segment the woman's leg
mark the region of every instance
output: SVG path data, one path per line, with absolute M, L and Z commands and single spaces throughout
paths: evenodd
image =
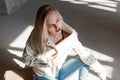
M 59 72 L 58 80 L 69 80 L 68 77 L 69 79 L 71 75 L 75 73 L 74 72 L 77 70 L 80 70 L 80 74 L 83 74 L 78 77 L 80 78 L 78 79 L 83 80 L 83 76 L 82 78 L 83 75 L 85 77 L 87 75 L 88 71 L 87 66 L 78 58 L 73 58 L 71 59 L 66 62 L 65 63 L 61 68 Z M 84 80 L 86 80 L 85 78 Z M 87 73 L 86 74 L 86 72 L 87 72 Z
M 51 80 L 49 79 L 48 78 L 43 76 L 39 76 L 35 75 L 35 80 Z
M 80 69 L 79 72 L 79 79 L 82 80 L 89 80 L 88 77 L 89 69 L 90 67 L 86 65 Z

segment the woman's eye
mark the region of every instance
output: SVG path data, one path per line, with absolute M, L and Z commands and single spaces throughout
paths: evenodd
M 48 25 L 48 27 L 52 27 L 54 25 Z
M 59 22 L 61 20 L 59 19 L 55 22 Z
M 47 26 L 50 27 L 51 27 L 51 25 Z

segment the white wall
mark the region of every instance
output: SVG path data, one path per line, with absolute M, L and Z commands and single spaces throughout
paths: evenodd
M 24 5 L 27 1 L 30 1 L 28 0 L 0 0 L 0 14 L 10 14 L 14 12 Z

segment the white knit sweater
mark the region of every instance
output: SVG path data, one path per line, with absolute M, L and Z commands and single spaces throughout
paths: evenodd
M 52 42 L 53 41 L 48 40 L 47 45 L 55 48 L 58 52 L 58 58 L 57 56 L 56 61 L 57 65 L 55 66 L 52 65 L 51 60 L 51 56 L 54 52 L 55 54 L 55 50 L 51 48 L 48 48 L 46 52 L 42 55 L 38 55 L 37 57 L 32 56 L 34 55 L 34 53 L 30 46 L 29 47 L 29 43 L 26 43 L 25 51 L 23 55 L 23 61 L 25 64 L 33 67 L 33 71 L 34 71 L 36 75 L 43 76 L 47 76 L 53 78 L 55 77 L 56 72 L 60 69 L 62 65 L 65 61 L 68 55 L 75 56 L 75 55 L 79 55 L 80 58 L 85 64 L 90 66 L 92 70 L 96 72 L 99 76 L 103 75 L 106 76 L 106 73 L 104 69 L 100 63 L 96 60 L 92 54 L 91 54 L 86 50 L 85 49 L 82 45 L 78 39 L 77 33 L 73 28 L 69 26 L 65 23 L 63 25 L 63 30 L 69 33 L 70 33 L 70 35 L 62 41 L 56 45 Z

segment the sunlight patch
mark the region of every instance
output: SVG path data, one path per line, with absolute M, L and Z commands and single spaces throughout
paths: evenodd
M 89 48 L 85 47 L 88 51 L 89 52 L 95 56 L 95 58 L 97 58 L 99 60 L 107 62 L 114 62 L 114 58 L 110 56 L 106 55 L 104 54 L 106 53 L 102 53 Z
M 31 25 L 29 26 L 16 38 L 13 42 L 9 44 L 10 47 L 23 48 L 24 48 L 25 44 L 26 40 L 27 42 L 28 36 L 29 36 L 31 31 L 32 31 L 33 27 Z
M 94 5 L 87 5 L 90 7 L 99 9 L 109 11 L 113 12 L 117 12 L 118 11 L 114 8 L 106 7 L 106 6 Z
M 19 60 L 17 59 L 13 59 L 13 61 L 15 61 L 21 68 L 25 68 L 25 64 Z
M 83 1 L 88 2 L 91 3 L 89 2 L 94 3 L 116 3 L 118 2 L 107 0 L 79 0 L 77 1 Z M 74 1 L 75 1 L 76 0 L 74 0 Z
M 83 1 L 79 1 L 69 0 L 60 0 L 63 1 L 69 1 L 70 3 L 79 4 L 88 4 L 88 3 Z
M 120 0 L 112 1 L 110 0 L 59 0 L 62 1 L 67 1 L 71 3 L 78 4 L 84 4 L 88 6 L 89 7 L 99 9 L 113 12 L 117 12 L 117 9 L 116 9 L 119 4 L 119 2 L 117 1 L 120 1 Z
M 107 77 L 111 78 L 112 80 L 113 74 L 114 73 L 112 73 L 114 69 L 113 68 L 113 67 L 106 65 L 104 65 L 104 66 L 106 70 L 107 71 L 109 71 L 109 73 L 107 72 Z
M 102 6 L 111 7 L 116 8 L 117 7 L 117 3 L 96 3 Z
M 10 49 L 7 49 L 7 51 L 14 55 L 19 56 L 17 57 L 22 57 L 22 53 L 24 52 L 15 50 Z
M 9 70 L 11 71 L 6 71 L 4 75 L 5 80 L 25 80 L 23 78 L 14 72 L 15 71 Z

